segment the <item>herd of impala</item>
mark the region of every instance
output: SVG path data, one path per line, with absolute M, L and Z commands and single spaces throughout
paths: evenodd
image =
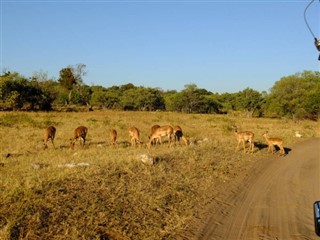
M 158 143 L 162 144 L 162 137 L 168 137 L 169 148 L 171 146 L 173 141 L 178 141 L 179 143 L 182 139 L 187 146 L 191 142 L 183 135 L 182 128 L 179 126 L 172 127 L 168 125 L 163 126 L 155 125 L 151 128 L 151 134 L 149 137 L 149 141 L 146 145 L 149 150 L 152 144 L 158 144 Z M 85 145 L 87 132 L 88 132 L 88 128 L 84 126 L 78 126 L 74 131 L 74 136 L 70 140 L 70 147 L 73 149 L 77 140 L 79 139 L 81 147 Z M 48 143 L 50 140 L 55 149 L 54 140 L 56 132 L 56 129 L 53 125 L 45 129 L 44 142 L 44 149 L 48 149 Z M 130 142 L 132 146 L 140 145 L 143 143 L 140 137 L 140 131 L 135 127 L 130 127 L 129 132 Z M 117 145 L 117 132 L 114 128 L 110 132 L 110 141 L 113 146 Z
M 177 142 L 183 141 L 185 145 L 189 145 L 190 141 L 183 134 L 181 126 L 175 126 L 173 127 L 169 125 L 162 126 L 158 125 L 151 126 L 151 132 L 148 143 L 146 145 L 147 148 L 150 149 L 152 145 L 162 144 L 162 137 L 167 137 L 169 147 L 173 146 L 172 145 L 173 141 Z M 246 151 L 246 142 L 249 142 L 249 152 L 254 153 L 254 133 L 250 131 L 243 131 L 239 132 L 235 126 L 234 131 L 238 143 L 236 149 L 238 151 L 241 143 L 245 153 Z M 84 126 L 78 126 L 74 131 L 74 136 L 70 140 L 70 147 L 73 149 L 76 141 L 79 139 L 81 147 L 85 145 L 88 128 Z M 277 146 L 280 150 L 280 155 L 285 155 L 285 151 L 283 147 L 283 140 L 279 138 L 271 137 L 268 136 L 268 132 L 265 132 L 263 135 L 268 145 L 268 151 L 274 153 L 274 147 Z M 137 144 L 141 146 L 142 142 L 140 138 L 140 131 L 135 127 L 130 127 L 129 132 L 130 142 L 131 146 L 136 146 Z M 48 141 L 50 140 L 54 148 L 54 140 L 56 132 L 56 129 L 53 125 L 45 129 L 44 145 L 44 149 L 48 148 Z M 112 145 L 115 146 L 117 145 L 117 132 L 114 128 L 110 132 L 110 140 Z

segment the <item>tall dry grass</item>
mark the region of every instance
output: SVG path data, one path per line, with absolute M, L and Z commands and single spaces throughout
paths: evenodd
M 295 143 L 307 138 L 320 136 L 319 122 L 302 121 L 297 123 L 284 119 L 254 119 L 240 118 L 223 115 L 200 115 L 156 112 L 126 112 L 97 111 L 86 113 L 0 113 L 0 144 L 1 148 L 0 183 L 0 239 L 177 239 L 188 226 L 191 220 L 197 216 L 199 209 L 207 204 L 217 193 L 217 186 L 233 179 L 239 171 L 246 171 L 254 162 L 268 155 L 262 134 L 267 130 L 271 136 L 283 138 L 285 148 L 292 149 Z M 143 147 L 133 148 L 129 146 L 129 127 L 134 126 L 140 130 L 143 142 L 147 142 L 150 129 L 153 124 L 166 125 L 180 125 L 191 142 L 191 146 L 177 145 L 169 149 L 166 144 L 151 147 L 150 151 Z M 241 130 L 249 130 L 254 132 L 256 145 L 254 154 L 245 154 L 241 151 L 235 152 L 237 141 L 231 129 L 234 124 Z M 82 149 L 77 141 L 74 151 L 69 148 L 69 140 L 73 135 L 73 130 L 80 125 L 88 126 L 87 144 Z M 57 129 L 54 150 L 50 142 L 48 150 L 43 150 L 44 128 L 53 124 Z M 118 131 L 118 147 L 113 147 L 109 139 L 109 132 L 112 128 Z M 140 160 L 140 154 L 148 154 L 157 160 L 154 165 L 143 164 Z M 295 131 L 300 131 L 304 138 L 295 138 Z

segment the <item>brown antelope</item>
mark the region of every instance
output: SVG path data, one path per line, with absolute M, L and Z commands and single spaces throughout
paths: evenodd
M 114 129 L 113 128 L 110 132 L 110 139 L 113 146 L 116 146 L 117 142 L 117 131 Z
M 172 127 L 167 125 L 168 126 L 163 126 L 159 128 L 157 128 L 153 134 L 151 136 L 147 145 L 147 147 L 149 150 L 154 139 L 158 139 L 160 140 L 160 144 L 162 143 L 161 138 L 163 136 L 168 136 L 168 139 L 169 147 L 171 147 L 172 141 L 173 129 Z
M 244 153 L 246 152 L 245 147 L 245 143 L 248 141 L 250 145 L 249 146 L 249 152 L 250 150 L 252 154 L 254 150 L 254 133 L 250 131 L 237 132 L 239 131 L 235 128 L 234 132 L 236 136 L 238 142 L 237 146 L 236 151 L 239 150 L 240 144 L 241 143 L 242 143 L 244 151 Z
M 49 139 L 50 139 L 53 146 L 55 149 L 54 141 L 56 130 L 57 129 L 53 126 L 51 126 L 45 129 L 44 140 L 44 149 L 47 149 L 48 147 L 47 143 Z
M 129 135 L 131 146 L 136 146 L 137 142 L 139 145 L 143 142 L 140 139 L 140 134 L 139 130 L 135 127 L 131 127 L 129 130 Z
M 175 141 L 178 141 L 180 144 L 180 140 L 182 139 L 186 145 L 187 147 L 190 143 L 189 141 L 183 134 L 182 129 L 181 127 L 177 125 L 178 126 L 174 126 L 173 129 L 173 130 Z
M 79 138 L 80 140 L 80 145 L 83 147 L 85 145 L 86 137 L 88 131 L 87 127 L 84 126 L 81 126 L 77 127 L 74 131 L 74 137 L 70 139 L 70 143 L 72 150 L 74 147 L 75 143 Z
M 266 131 L 263 135 L 263 136 L 266 140 L 268 145 L 268 152 L 272 152 L 273 155 L 274 153 L 274 146 L 278 146 L 280 149 L 280 155 L 284 155 L 285 153 L 285 151 L 283 147 L 283 140 L 279 138 L 272 137 L 272 138 L 268 136 L 268 132 Z
M 151 127 L 151 135 L 149 136 L 149 140 L 150 139 L 152 135 L 156 130 L 156 129 L 160 128 L 160 125 L 155 125 Z M 159 143 L 159 138 L 157 138 L 153 140 L 152 144 L 157 145 L 158 141 Z M 160 140 L 161 142 L 161 138 L 160 136 Z

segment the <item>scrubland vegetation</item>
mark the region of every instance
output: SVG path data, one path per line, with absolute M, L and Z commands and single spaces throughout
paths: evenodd
M 319 122 L 306 120 L 297 122 L 286 119 L 246 118 L 228 115 L 191 114 L 158 112 L 92 111 L 94 112 L 62 113 L 0 112 L 0 144 L 1 148 L 0 175 L 0 239 L 182 239 L 192 220 L 198 216 L 199 210 L 205 207 L 221 190 L 227 191 L 228 182 L 235 178 L 242 170 L 250 173 L 250 169 L 256 161 L 261 161 L 269 155 L 263 134 L 267 130 L 270 136 L 282 137 L 286 152 L 294 151 L 294 144 L 307 138 L 320 136 Z M 166 125 L 180 125 L 192 144 L 188 146 L 177 143 L 170 149 L 165 139 L 161 146 L 152 146 L 149 151 L 144 146 L 136 148 L 129 146 L 128 128 L 135 126 L 140 130 L 142 140 L 146 143 L 150 134 L 150 129 L 153 124 Z M 253 154 L 246 154 L 242 151 L 234 152 L 237 144 L 232 128 L 235 124 L 239 130 L 249 130 L 255 133 L 255 146 Z M 69 140 L 73 135 L 73 130 L 80 125 L 88 127 L 87 143 L 82 149 L 77 141 L 74 150 L 70 149 Z M 47 150 L 43 149 L 44 129 L 51 125 L 56 126 L 55 150 L 49 142 Z M 109 132 L 112 128 L 118 131 L 118 145 L 114 148 L 109 139 Z M 141 163 L 141 154 L 149 154 L 155 161 L 153 165 Z M 301 134 L 302 138 L 295 137 L 296 130 Z M 279 156 L 279 162 L 284 158 Z
M 0 76 L 0 110 L 7 110 L 48 111 L 52 110 L 59 111 L 78 111 L 81 105 L 83 110 L 91 109 L 125 110 L 146 111 L 166 111 L 184 113 L 211 113 L 224 114 L 241 111 L 244 115 L 252 117 L 285 117 L 293 119 L 300 119 L 318 120 L 320 115 L 320 71 L 306 71 L 283 77 L 277 81 L 270 89 L 260 92 L 248 87 L 241 91 L 233 93 L 217 93 L 198 87 L 194 83 L 186 84 L 184 89 L 180 91 L 172 90 L 163 90 L 157 87 L 137 86 L 130 83 L 119 86 L 106 87 L 102 86 L 89 86 L 83 83 L 82 78 L 84 74 L 85 64 L 79 64 L 75 67 L 71 66 L 61 69 L 59 79 L 50 79 L 44 72 L 34 73 L 32 77 L 27 78 L 16 72 L 7 72 Z M 212 81 L 219 81 L 219 79 L 212 79 Z

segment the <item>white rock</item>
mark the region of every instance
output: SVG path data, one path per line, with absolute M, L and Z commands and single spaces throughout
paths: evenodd
M 141 154 L 139 157 L 139 158 L 144 164 L 153 165 L 154 163 L 154 158 L 148 154 Z
M 68 163 L 60 165 L 57 166 L 60 167 L 66 167 L 70 168 L 79 167 L 86 167 L 90 166 L 90 164 L 85 162 L 80 162 L 82 163 Z

